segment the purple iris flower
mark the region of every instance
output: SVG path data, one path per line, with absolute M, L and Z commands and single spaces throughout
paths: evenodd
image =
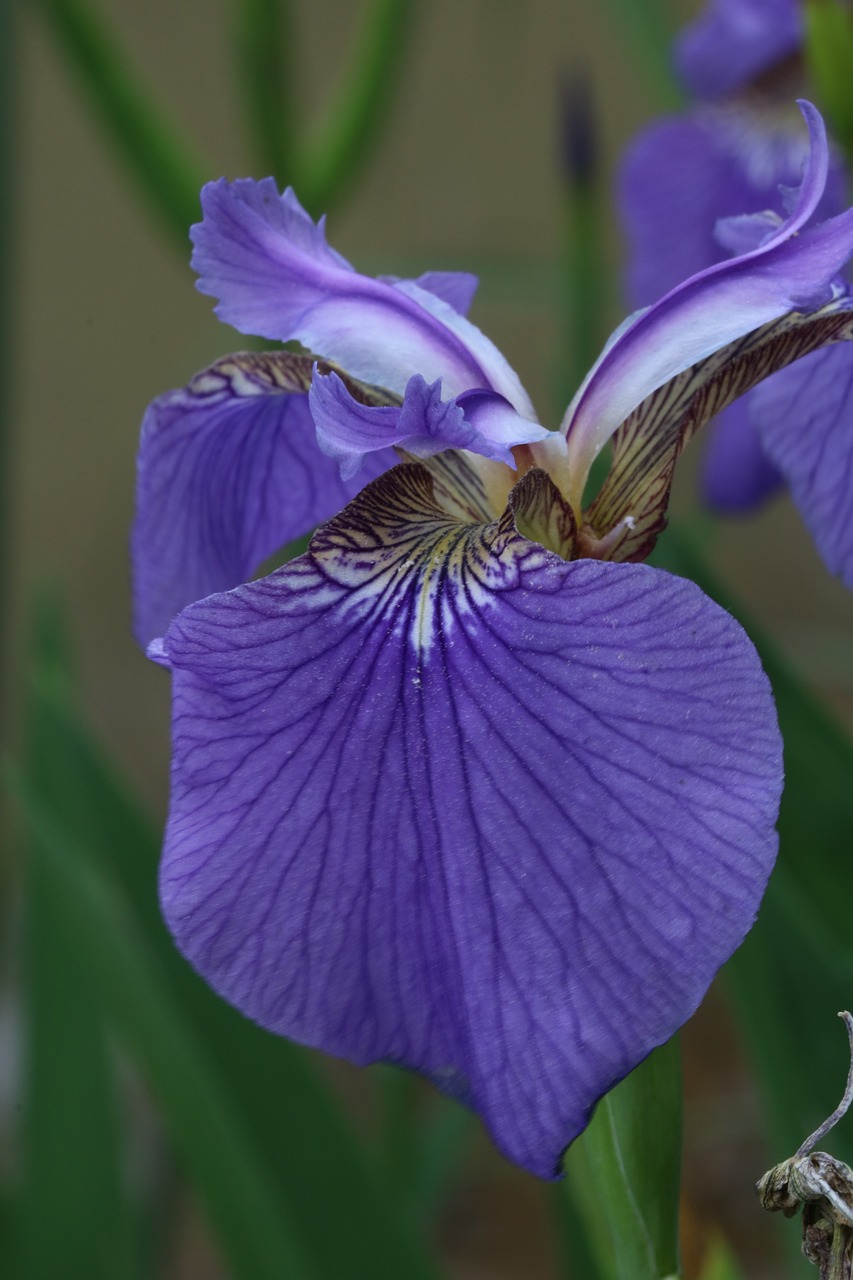
M 803 10 L 798 0 L 713 0 L 679 38 L 675 52 L 679 73 L 697 101 L 687 113 L 661 120 L 640 135 L 628 149 L 621 174 L 620 203 L 628 245 L 627 286 L 634 305 L 648 305 L 689 274 L 726 258 L 733 248 L 726 233 L 734 216 L 782 209 L 785 189 L 798 184 L 809 143 L 793 104 L 794 89 L 802 79 Z M 703 493 L 712 506 L 729 511 L 749 510 L 786 482 L 829 568 L 853 586 L 853 548 L 847 499 L 853 456 L 846 424 L 853 412 L 853 350 L 837 348 L 812 358 L 758 389 L 724 412 L 710 436 L 703 472 Z M 819 216 L 828 217 L 843 208 L 846 176 L 839 160 L 831 155 L 826 186 L 818 208 Z
M 203 221 L 192 230 L 200 286 L 234 327 L 310 349 L 230 356 L 150 405 L 143 428 L 134 544 L 137 636 L 172 674 L 174 694 L 172 795 L 161 875 L 162 908 L 180 949 L 219 993 L 268 1029 L 363 1064 L 383 1059 L 419 1071 L 479 1112 L 503 1153 L 538 1176 L 558 1177 L 562 1151 L 585 1126 L 597 1100 L 682 1024 L 753 922 L 775 855 L 782 751 L 771 693 L 754 648 L 738 624 L 691 583 L 641 563 L 663 528 L 674 462 L 687 439 L 716 410 L 795 357 L 853 335 L 853 313 L 832 283 L 853 249 L 853 210 L 811 227 L 826 176 L 826 144 L 818 114 L 806 106 L 815 149 L 790 215 L 760 246 L 691 278 L 615 333 L 555 432 L 539 426 L 518 377 L 466 315 L 473 278 L 437 273 L 412 281 L 366 279 L 333 250 L 290 192 L 280 195 L 272 181 L 214 182 L 202 191 Z M 257 581 L 246 580 L 279 545 L 324 520 L 305 554 Z M 612 450 L 610 472 L 591 503 L 584 496 L 590 465 L 605 446 Z

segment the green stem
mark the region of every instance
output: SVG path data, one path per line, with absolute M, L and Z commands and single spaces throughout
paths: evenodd
M 416 0 L 374 0 L 363 19 L 350 73 L 336 95 L 323 123 L 301 152 L 297 168 L 300 198 L 313 213 L 323 212 L 339 201 L 343 192 L 363 166 L 368 152 L 386 119 L 402 64 L 404 43 L 412 21 Z
M 679 1047 L 675 1038 L 657 1050 L 599 1103 L 589 1127 L 568 1152 L 566 1163 L 569 1190 L 587 1221 L 588 1234 L 597 1254 L 600 1273 L 618 1280 L 675 1280 L 678 1273 L 678 1221 L 681 1139 L 681 1088 Z
M 235 35 L 234 44 L 240 81 L 241 97 L 258 162 L 264 173 L 272 174 L 282 186 L 293 183 L 294 124 L 287 52 L 292 42 L 291 10 L 284 0 L 237 0 L 235 16 Z
M 33 0 L 48 24 L 66 61 L 73 69 L 94 112 L 153 211 L 185 249 L 190 224 L 199 218 L 198 193 L 205 175 L 202 165 L 188 152 L 172 126 L 150 96 L 116 35 L 110 30 L 104 20 L 79 0 Z

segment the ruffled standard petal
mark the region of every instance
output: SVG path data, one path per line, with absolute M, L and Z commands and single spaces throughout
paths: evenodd
M 762 73 L 799 50 L 803 40 L 802 10 L 799 0 L 711 0 L 700 16 L 681 33 L 676 44 L 676 63 L 681 76 L 695 96 L 713 98 L 731 93 L 747 85 Z
M 357 482 L 341 480 L 338 466 L 319 450 L 306 396 L 311 375 L 312 359 L 285 354 L 244 354 L 225 358 L 196 376 L 187 387 L 167 393 L 153 402 L 144 418 L 138 460 L 135 522 L 132 535 L 135 633 L 143 647 L 166 630 L 173 616 L 193 600 L 236 586 L 251 576 L 265 559 L 289 541 L 310 531 L 346 503 L 365 482 L 398 461 L 392 452 L 376 453 Z
M 731 405 L 720 415 L 708 440 L 702 464 L 700 483 L 703 498 L 714 509 L 732 514 L 752 511 L 780 490 L 784 482 L 780 472 L 767 456 L 752 417 L 752 399 L 756 392 L 750 392 L 747 396 Z
M 486 528 L 459 525 L 436 505 L 428 472 L 413 464 L 381 477 L 316 537 L 309 554 L 268 578 L 191 606 L 173 623 L 163 646 L 174 677 L 173 795 L 161 881 L 162 906 L 180 948 L 221 994 L 270 1029 L 362 1063 L 384 1058 L 416 1068 L 478 1109 L 504 1154 L 543 1178 L 558 1175 L 561 1151 L 585 1125 L 596 1100 L 689 1017 L 717 969 L 750 928 L 774 857 L 782 758 L 772 699 L 754 650 L 739 626 L 690 583 L 645 567 L 562 560 L 518 535 L 507 518 Z
M 853 349 L 847 346 L 822 350 L 771 378 L 751 394 L 750 412 L 765 452 L 780 471 L 827 567 L 853 589 L 853 523 L 851 519 L 851 496 L 853 492 Z
M 688 280 L 642 314 L 601 357 L 570 406 L 563 423 L 576 490 L 572 497 L 577 506 L 591 462 L 613 433 L 641 401 L 684 370 L 729 343 L 788 312 L 814 308 L 831 297 L 837 273 L 853 252 L 853 208 L 819 226 L 802 230 L 822 194 L 828 163 L 826 136 L 821 118 L 810 104 L 801 104 L 812 138 L 811 160 L 792 214 L 774 237 L 753 252 L 717 265 Z
M 333 372 L 327 375 L 316 373 L 310 389 L 309 403 L 316 427 L 320 448 L 341 464 L 341 475 L 348 479 L 357 473 L 364 458 L 374 451 L 400 446 L 415 457 L 425 458 L 445 449 L 463 449 L 515 467 L 511 446 L 545 439 L 551 432 L 519 416 L 503 398 L 492 392 L 472 392 L 453 400 L 443 400 L 441 379 L 430 385 L 418 374 L 410 378 L 401 405 L 366 404 L 351 395 L 342 379 Z
M 515 373 L 495 346 L 447 300 L 448 277 L 439 272 L 427 289 L 412 281 L 389 282 L 362 276 L 326 243 L 323 221 L 315 225 L 290 189 L 280 196 L 273 179 L 210 182 L 201 193 L 204 220 L 192 228 L 194 268 L 199 272 L 198 289 L 219 299 L 217 315 L 241 331 L 284 341 L 294 339 L 344 368 L 355 377 L 402 394 L 410 377 L 419 373 L 430 383 L 441 377 L 448 398 L 475 387 L 497 390 L 524 416 L 535 420 L 534 410 Z M 458 280 L 452 290 L 459 301 Z

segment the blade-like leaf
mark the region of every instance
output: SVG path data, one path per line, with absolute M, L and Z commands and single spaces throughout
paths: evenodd
M 24 1280 L 39 1280 L 45 1276 L 81 1275 L 97 1280 L 120 1280 L 135 1273 L 135 1250 L 130 1229 L 130 1212 L 122 1174 L 116 1079 L 101 1009 L 90 988 L 87 969 L 78 962 L 74 922 L 53 877 L 44 870 L 37 834 L 31 832 L 25 868 L 25 903 L 22 999 L 25 1076 L 21 1142 L 22 1179 L 14 1217 L 14 1273 Z M 39 806 L 49 811 L 56 803 L 51 737 L 44 717 L 30 706 L 26 718 L 28 770 Z M 56 680 L 66 661 L 54 614 L 42 609 L 38 617 L 36 647 L 44 658 L 46 678 Z
M 280 1280 L 281 1276 L 307 1277 L 318 1275 L 298 1253 L 292 1233 L 285 1228 L 286 1208 L 277 1203 L 232 1105 L 207 1066 L 201 1046 L 173 1009 L 166 978 L 118 897 L 96 864 L 39 803 L 38 794 L 29 783 L 13 773 L 12 784 L 24 808 L 43 872 L 63 906 L 67 931 L 81 967 L 149 1081 L 209 1211 L 236 1276 L 250 1280 Z
M 817 100 L 829 118 L 835 138 L 847 154 L 848 159 L 853 159 L 853 98 L 849 88 L 853 80 L 853 24 L 848 6 L 833 0 L 806 0 L 805 7 L 806 38 L 805 47 L 807 63 L 817 90 Z
M 298 154 L 296 169 L 302 202 L 314 214 L 325 212 L 339 201 L 343 192 L 364 167 L 368 152 L 377 139 L 379 130 L 390 117 L 389 107 L 393 93 L 403 70 L 405 44 L 414 15 L 415 0 L 371 0 L 363 16 L 349 73 L 329 107 L 321 126 Z
M 677 1038 L 654 1052 L 598 1104 L 590 1126 L 569 1150 L 566 1161 L 569 1191 L 587 1223 L 588 1234 L 600 1273 L 618 1280 L 675 1280 L 678 1269 L 678 1214 L 681 1155 L 681 1071 Z
M 298 185 L 293 170 L 293 118 L 289 70 L 292 60 L 288 56 L 293 39 L 290 10 L 286 0 L 235 0 L 234 49 L 241 92 L 239 96 L 245 112 L 256 155 L 262 171 L 274 175 L 281 186 Z
M 189 225 L 199 219 L 198 193 L 207 174 L 152 96 L 132 65 L 128 54 L 102 15 L 87 6 L 84 0 L 33 0 L 51 30 L 63 56 L 75 74 L 95 114 L 149 204 L 185 251 L 188 246 Z

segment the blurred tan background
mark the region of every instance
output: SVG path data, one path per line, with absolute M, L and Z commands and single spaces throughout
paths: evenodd
M 8 519 L 12 528 L 11 664 L 7 679 L 14 709 L 24 657 L 26 614 L 38 582 L 58 584 L 67 605 L 93 728 L 158 812 L 164 812 L 168 761 L 168 678 L 139 654 L 129 634 L 128 539 L 138 423 L 148 401 L 242 341 L 213 318 L 211 300 L 196 293 L 188 264 L 142 206 L 37 16 L 26 12 L 21 28 L 17 196 L 17 309 L 13 351 L 14 467 Z M 558 112 L 561 80 L 582 69 L 593 87 L 605 169 L 611 173 L 624 142 L 661 106 L 649 77 L 612 21 L 612 6 L 602 0 L 436 0 L 422 5 L 389 123 L 363 177 L 329 225 L 330 241 L 358 267 L 412 275 L 430 267 L 483 269 L 484 283 L 472 314 L 517 369 L 544 419 L 555 425 L 552 393 L 560 358 L 557 316 L 561 213 Z M 845 715 L 853 709 L 853 606 L 847 594 L 827 577 L 789 502 L 782 500 L 757 518 L 729 524 L 718 534 L 714 557 L 797 664 Z M 225 0 L 100 0 L 142 71 L 197 144 L 209 177 L 260 175 L 244 140 L 229 49 L 231 9 Z M 302 0 L 294 5 L 295 70 L 308 124 L 346 58 L 359 7 L 351 0 Z M 752 1124 L 737 1067 L 732 1067 L 731 1095 L 695 1113 L 709 1132 Z M 542 1275 L 522 1235 L 520 1262 L 504 1240 L 490 1275 Z M 456 1226 L 456 1257 L 467 1257 L 467 1237 L 482 1219 L 470 1215 Z M 612 273 L 620 257 L 615 217 L 609 216 L 606 237 Z M 683 509 L 692 497 L 691 465 L 680 477 L 675 504 Z M 673 0 L 665 9 L 676 20 L 697 11 L 691 0 Z M 523 1219 L 533 1239 L 543 1228 L 536 1206 Z M 608 328 L 622 317 L 613 296 L 607 306 Z M 533 1185 L 516 1175 L 513 1185 L 523 1200 Z M 698 1062 L 705 1053 L 701 1020 L 695 1032 Z M 747 1185 L 757 1174 L 751 1163 L 743 1174 Z

